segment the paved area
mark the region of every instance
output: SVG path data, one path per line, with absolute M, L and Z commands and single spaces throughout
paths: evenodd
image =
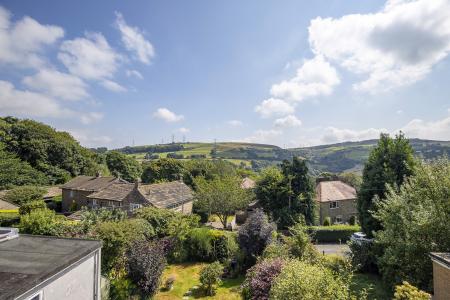
M 344 256 L 345 254 L 350 252 L 350 250 L 347 244 L 318 244 L 314 246 L 316 247 L 316 248 L 320 253 L 329 254 L 336 254 Z

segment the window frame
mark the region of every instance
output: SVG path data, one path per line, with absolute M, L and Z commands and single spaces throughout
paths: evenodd
M 337 201 L 330 201 L 329 206 L 330 209 L 335 209 L 339 208 L 339 202 Z

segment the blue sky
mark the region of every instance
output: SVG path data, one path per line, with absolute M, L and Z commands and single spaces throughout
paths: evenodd
M 0 114 L 36 119 L 70 132 L 85 146 L 105 146 L 112 148 L 126 145 L 168 142 L 174 134 L 176 140 L 201 141 L 242 141 L 268 143 L 290 147 L 375 138 L 382 132 L 394 133 L 401 129 L 410 137 L 450 140 L 450 59 L 450 0 L 332 1 L 92 1 L 15 1 L 0 2 Z

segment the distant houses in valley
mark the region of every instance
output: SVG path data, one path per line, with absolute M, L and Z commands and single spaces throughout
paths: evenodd
M 167 182 L 151 184 L 130 183 L 122 179 L 113 177 L 91 176 L 78 176 L 62 186 L 62 208 L 63 212 L 67 212 L 77 210 L 84 206 L 91 208 L 119 208 L 128 211 L 132 211 L 141 207 L 150 206 L 175 210 L 187 214 L 192 213 L 193 195 L 192 190 L 185 184 L 181 181 Z
M 357 217 L 357 209 L 356 192 L 355 188 L 339 180 L 330 180 L 330 181 L 319 179 L 316 186 L 316 198 L 320 211 L 320 224 L 323 224 L 325 218 L 329 217 L 333 223 L 345 223 L 349 222 L 352 216 Z

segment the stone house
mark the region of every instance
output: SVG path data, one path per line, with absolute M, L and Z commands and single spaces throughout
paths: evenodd
M 84 206 L 91 208 L 97 208 L 101 207 L 110 208 L 120 208 L 124 210 L 131 211 L 144 206 L 152 206 L 160 208 L 172 209 L 187 214 L 192 213 L 193 195 L 192 190 L 186 185 L 180 181 L 150 184 L 129 183 L 123 180 L 112 177 L 92 177 L 89 179 L 80 176 L 70 181 L 63 186 L 63 211 L 69 211 L 71 205 L 74 201 L 79 209 Z
M 339 180 L 325 181 L 319 181 L 316 186 L 316 200 L 320 210 L 320 224 L 323 224 L 326 217 L 330 217 L 333 223 L 347 223 L 350 219 L 353 216 L 357 217 L 356 194 L 355 188 Z
M 433 299 L 436 300 L 446 300 L 450 299 L 450 253 L 430 253 L 431 258 L 433 266 L 433 288 L 434 292 Z

